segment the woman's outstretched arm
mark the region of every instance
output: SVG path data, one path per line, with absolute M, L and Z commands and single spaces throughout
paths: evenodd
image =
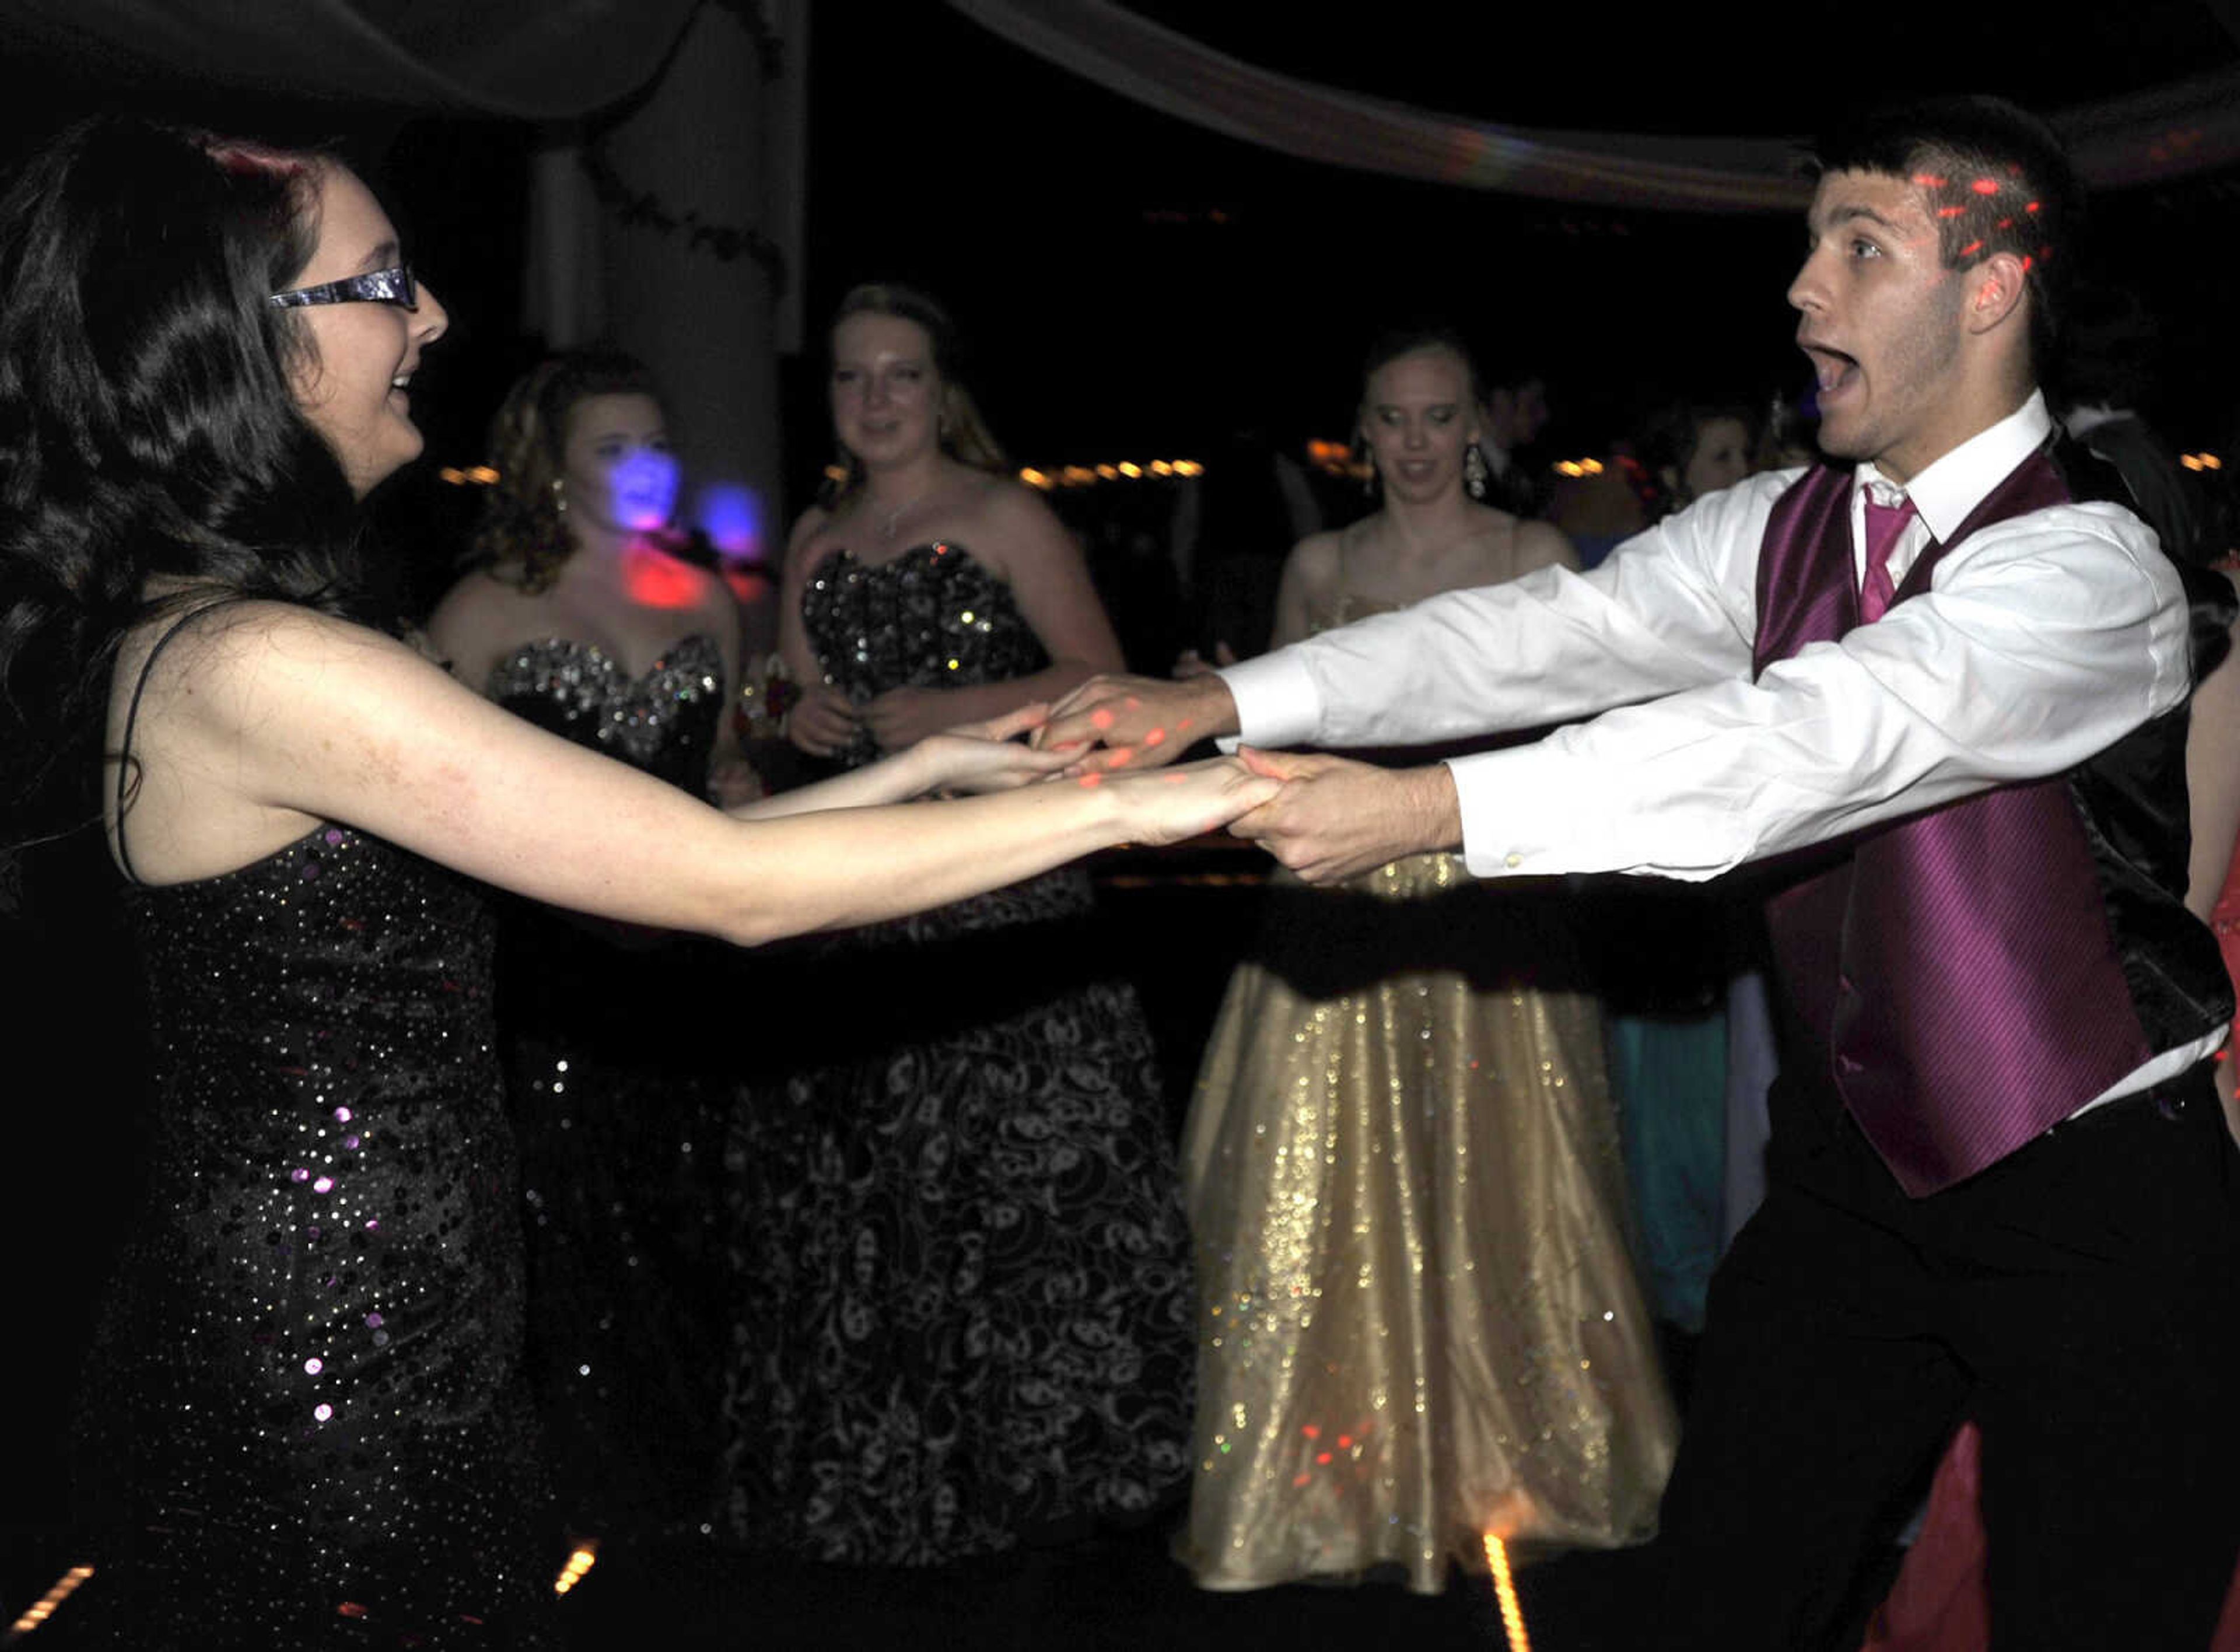
M 483 701 L 409 648 L 373 631 L 283 604 L 240 603 L 195 621 L 158 660 L 131 744 L 140 783 L 128 821 L 133 863 L 143 880 L 161 884 L 211 876 L 259 858 L 325 820 L 359 828 L 469 875 L 536 899 L 621 921 L 709 933 L 741 944 L 883 918 L 998 887 L 1120 841 L 1169 842 L 1218 826 L 1272 795 L 1276 786 L 1228 763 L 1133 776 L 1061 782 L 938 804 L 826 811 L 764 821 L 735 820 L 658 781 L 546 733 Z M 144 631 L 125 652 L 119 683 L 131 683 L 151 636 Z M 110 744 L 121 745 L 121 711 Z

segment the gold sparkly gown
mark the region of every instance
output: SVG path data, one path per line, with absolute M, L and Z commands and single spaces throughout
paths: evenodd
M 1233 976 L 1185 1126 L 1184 1167 L 1201 1293 L 1194 1491 L 1177 1552 L 1206 1589 L 1248 1589 L 1397 1565 L 1415 1591 L 1441 1590 L 1450 1558 L 1483 1568 L 1483 1532 L 1552 1544 L 1613 1547 L 1648 1539 L 1677 1434 L 1628 1248 L 1624 1176 L 1596 1004 L 1577 986 L 1562 891 L 1481 888 L 1451 855 L 1409 856 L 1333 891 L 1283 881 L 1272 889 L 1258 949 Z M 1342 596 L 1317 630 L 1360 616 L 1369 605 Z

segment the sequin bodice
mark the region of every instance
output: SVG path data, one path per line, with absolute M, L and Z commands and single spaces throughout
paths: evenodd
M 196 1644 L 319 1644 L 343 1601 L 437 1643 L 473 1618 L 541 1614 L 528 1522 L 537 1506 L 533 1447 L 517 1382 L 521 1316 L 519 1231 L 491 1016 L 492 924 L 473 885 L 379 839 L 331 825 L 221 877 L 130 892 L 155 1029 L 150 1193 L 110 1304 L 87 1416 L 97 1450 L 122 1477 L 137 1529 L 155 1534 L 135 1644 L 171 1646 L 151 1624 L 192 1621 Z
M 844 548 L 831 554 L 812 573 L 802 603 L 805 630 L 824 680 L 859 705 L 896 687 L 978 687 L 1030 675 L 1049 666 L 1049 656 L 1003 583 L 961 546 L 937 542 L 912 549 L 887 563 L 866 564 Z M 877 752 L 866 737 L 845 755 L 851 764 L 870 760 Z
M 488 697 L 521 717 L 572 741 L 613 756 L 696 794 L 702 792 L 724 703 L 723 659 L 714 637 L 697 632 L 677 642 L 644 673 L 634 677 L 596 644 L 556 637 L 521 644 L 493 665 L 486 688 Z

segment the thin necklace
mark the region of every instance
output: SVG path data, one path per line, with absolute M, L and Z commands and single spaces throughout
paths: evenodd
M 887 513 L 880 530 L 882 540 L 890 541 L 894 538 L 901 516 L 921 502 L 933 491 L 933 485 L 930 485 L 912 496 Z

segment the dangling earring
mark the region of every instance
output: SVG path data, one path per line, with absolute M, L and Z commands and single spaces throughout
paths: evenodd
M 1486 496 L 1490 477 L 1489 467 L 1479 445 L 1474 441 L 1467 444 L 1463 465 L 1463 479 L 1466 490 L 1472 499 L 1483 501 Z
M 568 508 L 564 488 L 564 477 L 555 477 L 550 484 L 556 513 L 563 518 Z

